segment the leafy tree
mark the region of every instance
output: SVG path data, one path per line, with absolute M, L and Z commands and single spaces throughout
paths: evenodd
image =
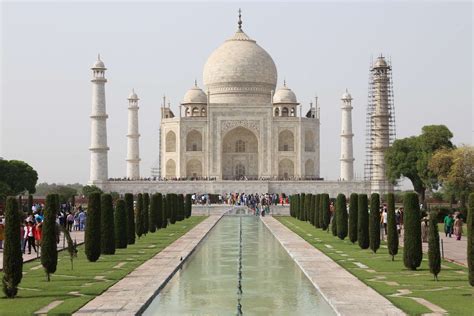
M 315 197 L 314 218 L 314 225 L 316 228 L 320 228 L 319 213 L 320 215 L 320 199 L 321 195 L 320 194 L 316 194 Z
M 157 210 L 156 229 L 158 230 L 162 228 L 163 228 L 164 217 L 164 213 L 163 196 L 161 193 L 157 193 Z
M 148 193 L 144 193 L 143 196 L 143 214 L 142 212 L 143 220 L 143 224 L 142 233 L 146 236 L 149 230 L 149 225 L 150 201 L 150 197 Z
M 111 194 L 102 194 L 101 199 L 101 254 L 115 254 L 115 241 L 114 218 L 114 212 L 112 198 Z
M 157 193 L 156 193 L 151 196 L 150 206 L 149 219 L 149 231 L 153 234 L 156 230 L 158 219 L 158 198 Z
M 404 201 L 404 250 L 404 263 L 405 267 L 411 270 L 416 270 L 416 268 L 420 266 L 422 259 L 421 223 L 421 215 L 419 207 L 418 198 L 415 193 L 406 193 Z
M 142 236 L 144 227 L 143 224 L 143 207 L 144 201 L 143 196 L 140 192 L 137 196 L 136 206 L 135 219 L 135 228 L 136 234 L 139 238 Z
M 461 202 L 462 210 L 466 210 L 466 202 L 468 194 L 474 191 L 474 169 L 474 147 L 470 146 L 462 146 L 458 148 L 444 148 L 436 151 L 429 162 L 429 168 L 437 177 L 443 187 L 449 193 L 458 198 Z
M 440 244 L 438 228 L 437 215 L 435 211 L 430 213 L 429 221 L 428 238 L 428 255 L 430 272 L 432 273 L 436 281 L 438 280 L 438 275 L 441 270 L 441 263 Z
M 18 284 L 20 284 L 22 277 L 23 260 L 21 250 L 20 228 L 21 219 L 19 211 L 18 202 L 15 197 L 9 197 L 6 202 L 5 217 L 5 222 L 8 223 L 5 227 L 5 237 L 3 255 L 3 279 L 2 277 L 3 290 L 7 298 L 13 298 L 17 295 L 18 289 Z
M 471 286 L 474 286 L 474 193 L 470 193 L 468 203 L 467 226 L 467 258 L 469 274 L 469 282 Z
M 358 194 L 358 233 L 357 238 L 360 249 L 368 249 L 370 244 L 369 235 L 369 223 L 368 202 L 368 198 L 366 194 Z
M 336 215 L 337 225 L 337 236 L 342 240 L 343 240 L 347 237 L 348 233 L 348 215 L 346 205 L 346 198 L 344 194 L 340 194 L 337 196 L 336 203 L 336 209 L 337 217 Z
M 46 197 L 46 203 L 44 213 L 44 220 L 42 224 L 41 253 L 41 263 L 46 273 L 48 283 L 50 280 L 50 275 L 56 271 L 57 267 L 58 256 L 57 249 L 57 245 L 56 234 L 57 236 L 56 219 L 57 212 L 59 209 L 59 194 L 51 194 Z
M 452 148 L 453 146 L 450 140 L 453 136 L 447 127 L 443 125 L 431 125 L 423 127 L 421 135 L 396 140 L 386 151 L 384 155 L 387 167 L 387 176 L 393 182 L 401 178 L 402 176 L 407 178 L 411 181 L 415 191 L 418 193 L 421 203 L 425 202 L 425 192 L 427 188 L 436 188 L 438 184 L 437 177 L 428 167 L 429 162 L 434 152 L 439 149 L 444 148 Z
M 357 236 L 358 214 L 358 196 L 355 192 L 350 195 L 349 208 L 349 240 L 353 243 L 357 242 Z
M 28 164 L 22 161 L 16 160 L 0 160 L 0 183 L 5 183 L 2 186 L 2 190 L 8 189 L 8 192 L 4 192 L 1 194 L 8 195 L 17 195 L 27 191 L 31 194 L 36 193 L 36 184 L 38 179 L 38 175 L 36 171 Z
M 98 260 L 100 256 L 101 250 L 101 197 L 100 193 L 96 192 L 92 193 L 88 196 L 88 204 L 86 221 L 85 242 L 85 253 L 89 261 L 94 262 Z
M 191 216 L 192 210 L 192 195 L 190 194 L 186 194 L 185 201 L 185 217 L 188 218 Z
M 378 193 L 373 193 L 371 196 L 370 212 L 369 221 L 369 235 L 370 249 L 375 253 L 379 249 L 380 245 L 380 197 Z
M 177 197 L 177 221 L 181 221 L 184 220 L 185 216 L 184 203 L 184 195 L 182 194 L 178 194 Z
M 115 218 L 115 247 L 119 249 L 127 248 L 127 240 L 128 236 L 127 231 L 127 217 L 125 201 L 123 199 L 119 199 L 116 203 Z
M 125 208 L 127 219 L 127 226 L 126 230 L 127 234 L 127 241 L 128 245 L 135 244 L 135 225 L 134 216 L 135 218 L 134 209 L 134 205 L 133 194 L 129 193 L 126 193 L 124 197 L 125 203 Z
M 93 193 L 97 193 L 101 194 L 104 193 L 100 188 L 94 185 L 87 185 L 82 188 L 82 192 L 86 197 L 91 196 L 89 195 Z
M 394 257 L 398 252 L 399 243 L 397 225 L 395 210 L 395 197 L 393 193 L 389 193 L 387 196 L 387 245 L 389 254 L 392 256 L 392 261 L 394 261 Z
M 321 207 L 320 211 L 322 215 L 322 222 L 321 227 L 324 231 L 329 229 L 330 219 L 330 213 L 329 194 L 325 193 L 321 195 Z

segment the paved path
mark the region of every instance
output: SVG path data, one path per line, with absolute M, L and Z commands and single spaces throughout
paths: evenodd
M 343 315 L 364 315 L 405 315 L 401 310 L 396 307 L 388 300 L 371 288 L 366 285 L 339 265 L 282 224 L 271 216 L 260 217 L 263 222 L 270 230 L 273 234 L 299 266 L 313 284 L 338 314 Z
M 212 215 L 149 260 L 144 263 L 124 278 L 112 286 L 101 295 L 97 297 L 84 306 L 73 315 L 134 315 L 142 312 L 155 296 L 166 284 L 180 267 L 201 241 L 220 219 L 224 212 L 218 215 Z
M 72 231 L 71 233 L 71 237 L 74 242 L 75 239 L 78 245 L 83 243 L 84 241 L 84 231 Z M 23 255 L 23 262 L 26 262 L 34 260 L 40 257 L 36 254 L 32 248 L 32 254 L 28 254 L 28 249 L 26 249 L 26 253 L 24 254 Z M 58 250 L 62 250 L 63 248 L 63 234 L 61 234 L 60 241 L 58 245 Z M 3 270 L 3 249 L 1 249 L 0 252 L 0 266 Z M 64 244 L 67 249 L 67 243 L 68 242 L 64 241 Z

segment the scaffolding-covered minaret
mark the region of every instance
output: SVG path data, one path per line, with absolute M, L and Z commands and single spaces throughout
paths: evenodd
M 376 193 L 384 194 L 393 190 L 392 185 L 388 182 L 386 174 L 386 167 L 384 158 L 384 154 L 386 150 L 393 142 L 395 138 L 395 117 L 393 97 L 392 68 L 383 56 L 379 56 L 376 60 L 370 70 L 369 91 L 367 113 L 367 126 L 365 179 L 371 183 L 371 192 Z

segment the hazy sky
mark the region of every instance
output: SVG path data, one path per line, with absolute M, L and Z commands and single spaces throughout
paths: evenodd
M 202 69 L 207 58 L 223 41 L 232 36 L 237 27 L 237 9 L 242 6 L 244 31 L 271 54 L 277 66 L 279 87 L 285 78 L 306 110 L 315 94 L 319 96 L 321 111 L 321 176 L 331 180 L 339 178 L 340 126 L 340 97 L 347 87 L 354 98 L 353 122 L 356 174 L 362 175 L 365 150 L 365 121 L 370 57 L 382 53 L 392 58 L 397 130 L 398 138 L 418 134 L 425 124 L 446 124 L 454 134 L 454 143 L 473 143 L 472 2 L 384 2 L 295 3 L 289 2 L 190 3 L 130 2 L 24 3 L 2 2 L 1 7 L 1 102 L 0 157 L 25 160 L 37 170 L 41 181 L 69 183 L 76 182 L 86 183 L 89 176 L 89 156 L 91 97 L 91 67 L 99 51 L 108 69 L 106 90 L 108 119 L 109 177 L 123 177 L 126 172 L 127 97 L 133 87 L 140 98 L 141 174 L 148 177 L 152 165 L 158 158 L 158 134 L 162 96 L 167 94 L 174 110 L 196 77 L 202 88 Z

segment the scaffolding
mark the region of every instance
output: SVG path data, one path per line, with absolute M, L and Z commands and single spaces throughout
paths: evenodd
M 391 58 L 387 63 L 387 77 L 388 81 L 386 87 L 386 91 L 382 86 L 382 91 L 376 91 L 376 86 L 375 81 L 376 75 L 372 58 L 369 68 L 368 97 L 366 119 L 366 139 L 365 143 L 366 157 L 364 167 L 364 179 L 367 181 L 371 181 L 373 176 L 374 161 L 373 160 L 373 152 L 375 139 L 377 135 L 376 133 L 377 129 L 374 123 L 374 115 L 376 111 L 376 98 L 377 92 L 380 96 L 382 94 L 387 96 L 388 124 L 388 134 L 389 146 L 393 143 L 396 138 L 395 109 L 394 104 L 394 95 L 392 73 L 392 67 Z M 383 58 L 382 56 L 378 58 Z

